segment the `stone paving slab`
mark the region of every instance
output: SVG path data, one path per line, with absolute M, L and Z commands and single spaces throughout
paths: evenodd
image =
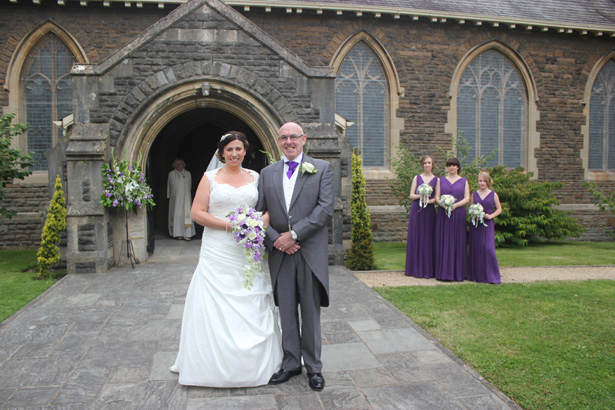
M 324 377 L 327 383 L 323 392 L 310 391 L 305 372 L 282 385 L 226 389 L 180 386 L 176 374 L 167 370 L 174 362 L 177 352 L 185 296 L 198 258 L 199 241 L 156 240 L 156 252 L 147 262 L 134 266 L 119 266 L 104 274 L 68 275 L 23 309 L 0 325 L 0 409 L 18 408 L 41 409 L 254 409 L 272 410 L 288 409 L 424 409 L 443 410 L 520 409 L 516 405 L 472 370 L 345 268 L 331 267 L 331 306 L 322 311 Z

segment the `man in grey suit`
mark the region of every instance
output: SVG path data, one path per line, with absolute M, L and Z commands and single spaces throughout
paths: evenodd
M 286 123 L 279 129 L 278 142 L 284 155 L 283 159 L 263 169 L 259 181 L 259 199 L 256 210 L 269 213 L 270 225 L 267 231 L 265 242 L 270 251 L 268 260 L 276 305 L 280 307 L 282 331 L 282 345 L 284 356 L 281 369 L 271 377 L 270 384 L 283 383 L 302 372 L 302 357 L 308 374 L 309 384 L 313 390 L 320 391 L 324 388 L 325 381 L 322 375 L 320 309 L 329 305 L 328 252 L 328 226 L 333 214 L 332 170 L 329 162 L 308 157 L 302 150 L 308 138 L 297 123 Z M 298 305 L 301 310 L 301 329 L 298 311 Z

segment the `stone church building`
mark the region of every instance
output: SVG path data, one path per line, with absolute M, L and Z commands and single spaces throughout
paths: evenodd
M 350 156 L 354 147 L 363 154 L 368 200 L 376 240 L 404 240 L 408 215 L 391 193 L 389 182 L 394 177 L 392 162 L 400 145 L 418 155 L 438 153 L 437 147 L 454 150 L 451 141 L 461 134 L 470 142 L 472 156 L 498 151 L 491 164 L 526 168 L 539 180 L 564 182 L 557 194 L 562 209 L 571 211 L 586 227 L 586 239 L 604 239 L 604 225 L 615 223 L 593 205 L 583 181 L 598 182 L 605 190 L 615 188 L 615 2 L 611 0 L 476 1 L 378 0 L 128 0 L 3 0 L 0 6 L 0 107 L 31 127 L 14 145 L 35 153 L 32 177 L 13 183 L 5 204 L 19 213 L 12 220 L 0 219 L 0 247 L 37 246 L 52 180 L 61 175 L 68 201 L 66 255 L 68 272 L 102 272 L 125 259 L 125 212 L 101 208 L 98 201 L 102 188 L 101 165 L 112 157 L 141 162 L 158 205 L 152 210 L 128 213 L 129 234 L 139 260 L 144 260 L 166 230 L 166 177 L 175 158 L 183 158 L 192 174 L 194 190 L 224 131 L 243 130 L 253 143 L 255 164 L 262 149 L 278 156 L 277 129 L 288 120 L 300 122 L 308 135 L 310 155 L 330 161 L 335 173 L 335 209 L 330 238 L 330 262 L 342 263 L 349 230 Z

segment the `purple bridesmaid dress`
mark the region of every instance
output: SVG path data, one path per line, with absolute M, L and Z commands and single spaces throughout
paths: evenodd
M 478 221 L 476 228 L 472 223 L 469 227 L 469 249 L 468 262 L 467 279 L 475 282 L 500 284 L 501 282 L 499 267 L 496 255 L 494 233 L 494 220 L 484 220 L 486 227 Z M 474 203 L 480 203 L 483 207 L 484 212 L 491 214 L 494 210 L 494 191 L 491 191 L 483 200 L 476 190 L 473 194 Z
M 419 200 L 415 200 L 411 206 L 408 227 L 405 275 L 420 278 L 434 278 L 434 232 L 436 216 L 435 206 L 432 203 L 423 208 L 419 206 Z M 434 189 L 429 199 L 434 197 L 438 178 L 434 176 L 428 184 Z M 420 174 L 417 177 L 417 189 L 424 182 Z
M 435 276 L 437 280 L 463 281 L 465 275 L 466 259 L 467 232 L 466 227 L 466 212 L 465 207 L 460 207 L 454 210 L 449 218 L 445 209 L 441 207 L 437 212 L 435 232 Z M 440 180 L 440 195 L 449 194 L 456 198 L 457 202 L 463 200 L 465 192 L 466 178 L 461 178 L 452 184 L 444 176 Z

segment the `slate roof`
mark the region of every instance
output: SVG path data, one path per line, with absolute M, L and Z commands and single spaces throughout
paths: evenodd
M 524 24 L 544 25 L 550 27 L 567 27 L 590 30 L 603 29 L 610 32 L 615 31 L 615 0 L 222 0 L 231 5 L 285 7 L 312 9 L 340 10 L 344 12 L 362 11 L 366 13 L 380 12 L 385 13 L 443 18 L 478 20 Z

